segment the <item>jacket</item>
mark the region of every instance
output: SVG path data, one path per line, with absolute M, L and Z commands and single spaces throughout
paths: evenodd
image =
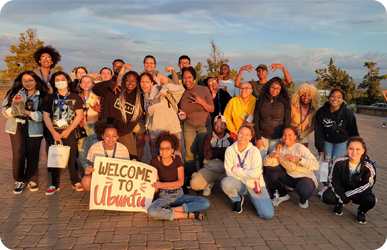
M 348 204 L 350 200 L 359 196 L 364 193 L 371 192 L 376 180 L 376 170 L 372 162 L 367 159 L 362 162 L 358 165 L 354 174 L 350 178 L 349 161 L 349 157 L 343 157 L 335 161 L 332 167 L 331 171 L 329 175 L 330 186 L 332 190 L 338 199 L 340 203 Z
M 30 137 L 43 137 L 43 116 L 40 107 L 39 100 L 40 94 L 39 90 L 30 98 L 34 103 L 34 111 L 30 111 L 30 119 L 24 121 L 28 123 L 28 131 Z M 15 117 L 11 113 L 12 108 L 10 107 L 8 108 L 4 107 L 7 103 L 7 97 L 3 100 L 2 107 L 2 113 L 7 119 L 5 130 L 8 133 L 12 134 L 16 134 L 17 128 L 17 121 Z M 25 103 L 26 99 L 25 92 L 26 91 L 22 90 L 18 92 L 23 98 Z
M 225 152 L 227 148 L 234 143 L 234 139 L 227 133 L 221 139 L 217 136 L 215 132 L 213 132 L 206 135 L 204 139 L 203 146 L 203 151 L 205 159 L 203 160 L 204 167 L 216 173 L 224 173 L 225 171 L 224 166 L 224 162 Z
M 319 152 L 324 152 L 324 141 L 332 143 L 341 143 L 347 141 L 350 137 L 359 135 L 355 116 L 352 110 L 348 109 L 345 103 L 342 103 L 341 107 L 336 111 L 332 113 L 330 110 L 330 106 L 329 102 L 327 102 L 317 111 L 315 121 L 315 146 Z M 342 110 L 342 117 L 338 125 L 340 129 L 338 133 L 335 126 L 338 115 Z
M 268 95 L 266 95 L 262 104 L 260 108 L 256 107 L 254 112 L 255 134 L 258 141 L 262 137 L 269 139 L 277 139 L 282 137 L 283 131 L 285 127 L 291 124 L 291 106 L 285 106 L 283 102 L 278 99 L 278 96 L 274 97 L 274 98 Z

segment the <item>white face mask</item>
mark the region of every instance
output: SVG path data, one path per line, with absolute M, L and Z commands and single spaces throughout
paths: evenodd
M 59 82 L 55 82 L 55 86 L 58 90 L 62 90 L 66 89 L 68 85 L 67 82 L 68 81 L 57 81 Z

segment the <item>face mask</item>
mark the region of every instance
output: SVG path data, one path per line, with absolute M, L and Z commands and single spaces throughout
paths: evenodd
M 67 88 L 67 86 L 68 86 L 66 81 L 57 81 L 59 82 L 55 82 L 55 87 L 59 90 L 63 90 Z

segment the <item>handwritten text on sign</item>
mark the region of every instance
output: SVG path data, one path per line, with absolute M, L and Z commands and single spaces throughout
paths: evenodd
M 151 203 L 154 195 L 155 189 L 150 185 L 157 181 L 157 169 L 144 163 L 127 160 L 103 157 L 99 156 L 95 158 L 94 166 L 95 170 L 92 175 L 92 178 L 90 194 L 90 209 L 125 211 L 136 211 L 147 212 L 147 209 Z

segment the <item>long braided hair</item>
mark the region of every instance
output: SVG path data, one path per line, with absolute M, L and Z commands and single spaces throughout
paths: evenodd
M 126 85 L 126 79 L 127 79 L 129 75 L 131 75 L 135 76 L 137 84 L 135 89 L 136 93 L 136 98 L 134 107 L 134 111 L 131 119 L 130 122 L 136 121 L 137 120 L 139 116 L 141 116 L 143 112 L 143 108 L 141 104 L 141 97 L 140 82 L 140 78 L 137 72 L 133 71 L 129 71 L 123 76 L 121 86 L 121 91 L 119 95 L 120 103 L 120 107 L 122 116 L 122 120 L 127 124 L 126 109 L 125 111 L 126 97 L 127 92 Z

